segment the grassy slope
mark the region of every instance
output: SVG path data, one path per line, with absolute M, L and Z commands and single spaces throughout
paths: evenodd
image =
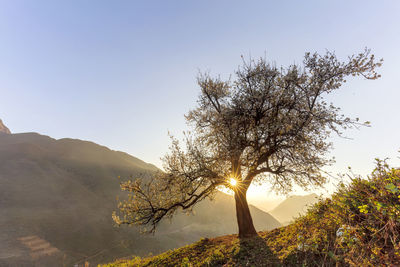
M 242 240 L 238 239 L 237 235 L 230 235 L 209 239 L 205 238 L 193 244 L 152 257 L 143 258 L 137 257 L 133 257 L 130 259 L 122 259 L 112 263 L 101 265 L 104 267 L 119 267 L 142 266 L 304 266 L 321 266 L 321 262 L 325 262 L 325 266 L 335 266 L 335 261 L 330 258 L 328 254 L 322 254 L 310 252 L 305 252 L 298 249 L 298 242 L 289 243 L 284 245 L 276 241 L 293 231 L 287 227 L 283 227 L 271 231 L 263 232 L 259 232 L 259 237 Z
M 104 265 L 108 267 L 137 266 L 400 266 L 400 170 L 390 168 L 381 162 L 368 179 L 354 178 L 350 185 L 342 185 L 337 192 L 329 199 L 323 200 L 314 205 L 305 215 L 297 219 L 290 225 L 266 232 L 259 232 L 259 237 L 240 241 L 235 235 L 225 236 L 212 239 L 203 239 L 191 245 L 153 257 L 143 258 L 136 257 Z

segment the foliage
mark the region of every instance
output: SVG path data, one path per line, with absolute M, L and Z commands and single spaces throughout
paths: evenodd
M 213 239 L 204 239 L 191 245 L 150 258 L 138 258 L 120 263 L 113 263 L 105 266 L 179 266 L 184 258 L 188 259 L 190 266 L 328 266 L 400 266 L 400 169 L 390 168 L 385 161 L 378 161 L 376 168 L 368 178 L 352 177 L 349 185 L 342 184 L 332 198 L 321 200 L 310 209 L 307 214 L 297 219 L 293 224 L 267 232 L 260 232 L 258 237 L 239 241 L 236 236 L 226 236 Z
M 177 140 L 172 138 L 171 152 L 164 157 L 164 170 L 150 180 L 136 179 L 121 183 L 121 189 L 130 192 L 129 200 L 119 204 L 120 214 L 114 213 L 113 217 L 116 223 L 125 224 L 150 225 L 149 231 L 153 231 L 162 218 L 172 216 L 178 209 L 189 210 L 200 201 L 213 195 L 220 186 L 230 187 L 235 193 L 239 231 L 239 235 L 244 236 L 256 235 L 252 222 L 246 199 L 246 192 L 252 182 L 270 182 L 273 188 L 281 192 L 290 191 L 294 183 L 304 187 L 311 185 L 322 185 L 325 181 L 321 168 L 332 161 L 324 157 L 332 145 L 326 140 L 332 131 L 341 134 L 341 130 L 366 124 L 340 114 L 340 109 L 324 101 L 324 96 L 341 87 L 347 76 L 361 76 L 372 80 L 380 77 L 374 70 L 382 64 L 367 49 L 362 53 L 349 57 L 346 62 L 339 61 L 333 53 L 328 52 L 324 55 L 306 53 L 302 66 L 292 65 L 287 68 L 279 68 L 263 59 L 246 62 L 236 71 L 235 80 L 227 81 L 204 74 L 197 79 L 201 92 L 197 106 L 185 116 L 193 130 L 185 136 L 186 149 L 182 148 Z M 231 186 L 228 181 L 233 177 L 237 182 L 237 186 Z
M 400 264 L 400 170 L 388 166 L 386 162 L 378 160 L 376 168 L 367 180 L 360 177 L 352 177 L 352 182 L 348 185 L 342 184 L 337 192 L 329 199 L 321 201 L 312 208 L 305 216 L 301 217 L 293 224 L 285 228 L 276 230 L 275 238 L 270 240 L 269 245 L 283 258 L 292 253 L 305 252 L 304 261 L 314 259 L 314 264 L 325 264 L 337 262 L 354 266 L 387 266 Z M 308 257 L 314 253 L 314 257 Z

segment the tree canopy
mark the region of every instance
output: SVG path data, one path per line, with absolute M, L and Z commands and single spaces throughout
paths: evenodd
M 306 53 L 302 65 L 294 64 L 286 68 L 280 67 L 270 63 L 264 58 L 246 61 L 237 69 L 233 79 L 226 80 L 206 74 L 198 75 L 198 84 L 201 89 L 197 106 L 185 116 L 191 130 L 185 134 L 184 147 L 173 136 L 170 151 L 163 159 L 164 169 L 149 179 L 137 178 L 121 183 L 121 189 L 129 192 L 129 198 L 119 204 L 119 212 L 112 215 L 117 224 L 136 224 L 151 227 L 147 230 L 152 232 L 163 218 L 172 216 L 178 209 L 189 210 L 197 203 L 206 198 L 211 198 L 221 185 L 230 188 L 235 192 L 236 210 L 240 237 L 256 235 L 246 199 L 246 191 L 252 183 L 270 183 L 273 188 L 280 192 L 289 192 L 294 184 L 304 187 L 312 185 L 320 186 L 326 182 L 322 168 L 333 161 L 326 156 L 332 145 L 327 139 L 332 132 L 340 135 L 344 129 L 367 124 L 341 114 L 340 109 L 324 99 L 326 95 L 340 88 L 349 76 L 361 76 L 369 80 L 380 78 L 375 69 L 382 64 L 382 60 L 378 60 L 366 49 L 361 53 L 351 56 L 345 61 L 340 61 L 332 51 L 323 55 Z

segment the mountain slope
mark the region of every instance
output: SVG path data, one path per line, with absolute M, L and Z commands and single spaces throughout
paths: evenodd
M 308 208 L 313 204 L 318 203 L 318 197 L 315 193 L 303 196 L 298 196 L 294 195 L 289 197 L 283 201 L 276 207 L 272 210 L 269 213 L 280 222 L 285 225 L 289 224 L 293 219 L 301 215 L 305 214 Z
M 221 193 L 215 202 L 205 201 L 196 208 L 194 216 L 178 215 L 171 223 L 165 222 L 160 227 L 160 231 L 154 236 L 140 235 L 136 229 L 125 227 L 115 228 L 110 216 L 117 203 L 116 196 L 121 194 L 117 177 L 148 176 L 158 169 L 154 166 L 122 152 L 114 151 L 91 142 L 71 139 L 55 139 L 34 133 L 12 134 L 0 133 L 0 265 L 25 265 L 29 266 L 33 263 L 40 265 L 59 265 L 63 263 L 70 265 L 88 260 L 92 263 L 103 262 L 128 255 L 144 255 L 150 252 L 157 253 L 190 243 L 202 237 L 233 233 L 237 232 L 232 198 Z M 272 216 L 251 206 L 255 223 L 259 230 L 270 229 L 281 226 Z

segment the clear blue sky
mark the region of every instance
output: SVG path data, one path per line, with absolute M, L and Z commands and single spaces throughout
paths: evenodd
M 367 45 L 379 58 L 386 60 L 380 71 L 382 78 L 376 81 L 352 80 L 330 98 L 346 113 L 372 122 L 372 127 L 346 133 L 352 140 L 333 138 L 335 149 L 332 153 L 338 161 L 330 170 L 334 172 L 345 172 L 347 166 L 352 166 L 357 173 L 370 173 L 374 157 L 396 157 L 400 148 L 400 1 L 177 1 L 29 1 L 10 0 L 0 2 L 0 117 L 13 132 L 37 132 L 56 138 L 70 137 L 93 141 L 117 150 L 121 150 L 160 166 L 159 158 L 165 154 L 169 145 L 168 131 L 179 136 L 186 127 L 183 116 L 196 102 L 198 91 L 195 78 L 199 70 L 228 77 L 241 62 L 240 55 L 257 57 L 265 55 L 279 65 L 300 63 L 305 51 L 324 53 L 326 49 L 335 51 L 340 58 L 362 51 Z

